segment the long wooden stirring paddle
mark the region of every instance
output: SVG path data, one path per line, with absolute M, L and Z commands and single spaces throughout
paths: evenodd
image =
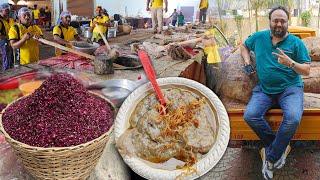
M 66 47 L 55 42 L 50 41 L 42 38 L 38 38 L 40 39 L 35 39 L 42 43 L 47 45 L 55 47 L 65 51 L 73 53 L 83 57 L 87 58 L 91 60 L 95 60 L 95 56 L 79 51 L 75 50 L 71 48 Z M 126 67 L 119 64 L 113 63 L 113 66 L 117 68 L 126 68 Z

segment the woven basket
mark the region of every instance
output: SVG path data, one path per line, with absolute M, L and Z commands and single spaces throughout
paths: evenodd
M 76 179 L 85 179 L 89 176 L 91 172 L 95 167 L 101 155 L 106 144 L 109 139 L 110 134 L 113 130 L 113 126 L 105 133 L 99 137 L 91 141 L 75 146 L 69 147 L 47 148 L 36 147 L 25 144 L 17 141 L 10 137 L 4 129 L 2 122 L 2 114 L 5 112 L 6 108 L 0 114 L 0 130 L 4 135 L 6 140 L 12 147 L 16 153 L 17 157 L 21 160 L 24 166 L 28 171 L 31 175 L 38 179 L 69 179 L 67 180 Z M 91 93 L 107 101 L 114 108 L 113 104 L 108 100 L 101 96 L 94 93 Z M 23 97 L 13 102 L 13 103 L 21 99 L 26 97 Z

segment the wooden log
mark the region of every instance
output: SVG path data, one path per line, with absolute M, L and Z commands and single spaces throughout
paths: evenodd
M 182 45 L 180 46 L 188 45 L 196 43 L 201 42 L 202 38 L 194 38 L 196 39 L 185 40 L 187 41 L 178 42 L 177 45 Z
M 100 55 L 96 57 L 94 61 L 94 73 L 99 75 L 106 74 L 113 74 L 114 72 L 113 66 L 112 59 L 111 60 L 108 56 L 102 55 Z
M 304 108 L 313 108 L 320 109 L 320 94 L 310 93 L 304 93 Z
M 301 40 L 305 43 L 305 44 L 307 48 L 309 53 L 312 60 L 313 61 L 320 61 L 320 38 L 318 37 L 308 37 Z
M 310 93 L 320 93 L 320 65 L 318 63 L 312 62 L 309 76 L 301 76 L 303 77 L 304 85 L 304 91 Z
M 244 103 L 248 103 L 252 93 L 252 89 L 256 86 L 258 80 L 256 73 L 249 76 L 244 73 L 242 69 L 244 63 L 243 59 L 241 55 L 240 48 L 235 53 L 231 54 L 228 58 L 220 63 L 220 65 L 216 64 L 210 65 L 206 68 L 207 72 L 207 77 L 210 77 L 208 85 L 210 89 L 213 89 L 215 93 L 228 98 L 232 99 L 236 99 Z M 255 67 L 255 61 L 252 57 L 253 62 L 252 63 Z
M 187 60 L 191 58 L 192 57 L 191 54 L 188 53 L 182 46 L 178 45 L 170 45 L 170 47 L 168 49 L 168 54 L 172 59 L 177 60 Z

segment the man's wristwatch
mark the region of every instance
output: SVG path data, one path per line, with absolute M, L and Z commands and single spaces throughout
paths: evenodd
M 295 67 L 295 62 L 291 62 L 290 66 L 288 67 L 292 69 Z

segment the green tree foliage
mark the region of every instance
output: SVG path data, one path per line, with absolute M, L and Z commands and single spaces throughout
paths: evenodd
M 238 34 L 239 32 L 240 39 L 242 42 L 242 34 L 243 20 L 243 16 L 241 15 L 238 15 L 234 16 L 234 19 L 236 23 Z
M 307 27 L 310 23 L 311 19 L 311 12 L 309 11 L 305 11 L 301 13 L 300 17 L 302 21 L 302 25 Z
M 256 31 L 260 30 L 259 29 L 258 17 L 258 13 L 260 9 L 267 6 L 269 2 L 265 0 L 250 0 L 251 6 L 255 13 L 255 19 L 256 27 Z

